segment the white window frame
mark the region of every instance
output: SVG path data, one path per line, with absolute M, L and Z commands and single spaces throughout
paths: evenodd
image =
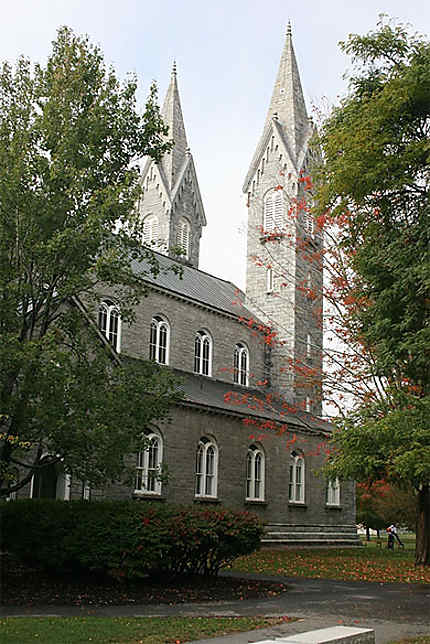
M 289 486 L 288 497 L 289 503 L 293 503 L 304 504 L 305 500 L 305 461 L 303 455 L 293 452 L 290 457 L 289 474 Z
M 157 314 L 152 317 L 150 329 L 149 355 L 150 359 L 158 364 L 167 365 L 169 364 L 170 337 L 170 326 L 167 320 L 162 316 Z
M 163 451 L 163 442 L 161 434 L 154 432 L 145 435 L 149 445 L 145 449 L 138 452 L 136 456 L 136 465 L 135 486 L 134 493 L 138 495 L 161 495 L 162 487 L 162 483 L 160 477 L 162 467 Z
M 176 232 L 176 244 L 183 252 L 183 256 L 186 260 L 190 258 L 191 242 L 191 227 L 190 222 L 185 218 L 183 217 L 179 219 Z
M 83 481 L 82 486 L 82 500 L 86 501 L 90 501 L 91 497 L 91 489 L 89 484 L 87 481 Z
M 246 501 L 264 501 L 265 495 L 265 456 L 263 451 L 256 445 L 251 445 L 248 449 L 246 464 Z
M 145 245 L 152 246 L 159 242 L 159 222 L 158 217 L 154 214 L 149 214 L 144 218 L 143 225 L 143 242 Z
M 99 329 L 116 351 L 120 354 L 121 342 L 121 319 L 118 308 L 109 300 L 103 300 L 100 304 L 98 312 L 98 325 Z
M 272 189 L 264 196 L 263 211 L 263 228 L 266 233 L 276 230 L 281 231 L 284 225 L 284 206 L 283 191 Z
M 340 506 L 340 483 L 338 477 L 334 479 L 327 481 L 326 494 L 326 505 L 331 506 Z
M 249 356 L 249 351 L 246 345 L 240 342 L 236 344 L 234 351 L 234 357 L 233 374 L 235 383 L 244 386 L 248 386 L 249 384 L 250 363 Z
M 202 329 L 197 332 L 194 343 L 194 373 L 208 376 L 212 376 L 212 365 L 213 341 L 211 336 L 208 331 Z
M 218 449 L 214 440 L 205 436 L 200 439 L 196 452 L 195 483 L 195 498 L 217 498 L 218 472 Z

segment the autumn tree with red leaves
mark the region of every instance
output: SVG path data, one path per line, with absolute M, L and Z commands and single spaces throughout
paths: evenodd
M 430 44 L 424 38 L 410 34 L 406 27 L 393 25 L 382 17 L 376 30 L 364 36 L 351 35 L 341 48 L 352 57 L 355 69 L 350 79 L 350 93 L 331 113 L 322 126 L 319 142 L 324 156 L 324 164 L 315 171 L 316 215 L 339 225 L 337 241 L 339 276 L 334 279 L 332 296 L 338 299 L 344 325 L 335 326 L 335 333 L 351 354 L 346 364 L 341 354 L 341 374 L 349 373 L 349 386 L 358 387 L 360 395 L 353 391 L 353 405 L 335 432 L 329 474 L 364 481 L 381 480 L 414 488 L 417 496 L 416 547 L 416 565 L 430 565 L 430 201 L 429 197 L 430 169 L 429 138 L 430 127 Z
M 254 258 L 258 266 L 275 271 L 284 286 L 294 284 L 308 302 L 325 336 L 322 374 L 304 359 L 286 357 L 283 369 L 294 372 L 295 386 L 322 395 L 325 412 L 333 411 L 337 428 L 329 446 L 330 456 L 326 476 L 358 480 L 368 484 L 381 480 L 404 489 L 412 487 L 416 496 L 416 565 L 430 565 L 430 205 L 429 201 L 430 67 L 430 43 L 382 17 L 376 30 L 364 36 L 352 35 L 341 46 L 352 58 L 355 69 L 350 78 L 350 92 L 324 120 L 315 141 L 314 167 L 302 170 L 299 196 L 291 203 L 285 228 L 264 233 L 266 256 Z M 288 266 L 281 265 L 269 246 L 288 239 L 292 226 L 291 244 L 316 274 L 324 268 L 323 299 L 306 275 L 291 275 Z M 269 326 L 270 344 L 275 347 L 284 331 L 274 319 L 275 334 Z M 314 235 L 307 234 L 302 222 L 312 216 Z M 285 177 L 280 176 L 278 190 L 284 190 Z M 325 242 L 318 247 L 314 240 L 319 234 Z M 275 297 L 283 298 L 282 288 Z

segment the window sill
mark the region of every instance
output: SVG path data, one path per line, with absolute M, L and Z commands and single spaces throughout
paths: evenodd
M 245 499 L 245 505 L 256 506 L 267 506 L 268 504 L 269 503 L 265 500 L 261 499 Z
M 164 501 L 167 499 L 160 493 L 149 493 L 141 491 L 133 491 L 132 496 L 133 500 L 153 500 Z
M 193 503 L 198 503 L 202 504 L 206 503 L 213 504 L 217 504 L 221 503 L 219 499 L 215 497 L 206 497 L 201 496 L 197 497 L 194 497 Z
M 302 509 L 307 509 L 307 507 L 308 507 L 306 503 L 302 502 L 289 501 L 288 504 L 289 509 L 295 508 Z
M 329 511 L 333 510 L 336 511 L 340 511 L 342 510 L 342 506 L 341 505 L 327 504 L 325 505 L 325 509 Z

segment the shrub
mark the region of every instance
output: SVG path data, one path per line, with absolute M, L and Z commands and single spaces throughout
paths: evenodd
M 131 578 L 155 573 L 172 575 L 187 574 L 215 575 L 237 557 L 252 552 L 259 547 L 263 529 L 257 517 L 249 513 L 222 509 L 191 508 L 153 503 L 106 501 L 95 502 L 40 500 L 23 500 L 2 504 L 2 548 L 26 560 L 60 572 L 73 568 L 113 573 Z

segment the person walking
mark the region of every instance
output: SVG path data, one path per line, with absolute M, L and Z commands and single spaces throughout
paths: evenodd
M 400 547 L 404 547 L 404 546 L 403 542 L 399 539 L 397 528 L 395 524 L 391 524 L 388 528 L 393 536 L 393 546 L 394 544 L 394 539 L 397 540 L 398 543 Z
M 387 529 L 388 536 L 387 547 L 389 549 L 394 550 L 394 535 L 391 529 L 391 527 L 390 525 Z

